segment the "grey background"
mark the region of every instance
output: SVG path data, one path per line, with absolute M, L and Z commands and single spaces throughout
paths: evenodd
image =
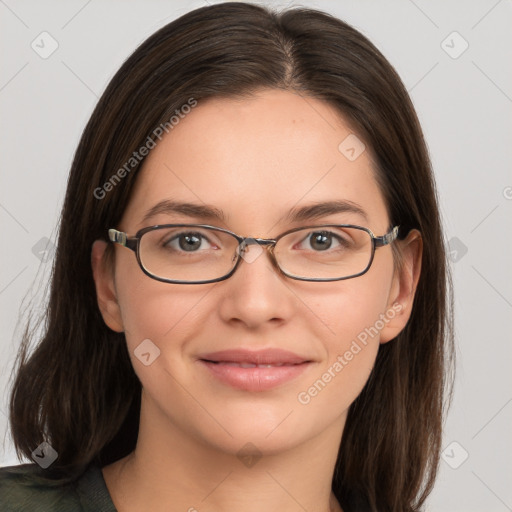
M 301 5 L 323 9 L 349 22 L 369 37 L 395 66 L 412 96 L 427 140 L 436 173 L 443 219 L 452 251 L 458 355 L 455 397 L 446 426 L 440 475 L 428 505 L 430 511 L 512 511 L 512 395 L 510 322 L 512 309 L 511 255 L 512 211 L 511 135 L 512 121 L 512 4 L 510 0 L 437 1 L 415 0 L 388 1 L 364 0 L 339 2 L 320 0 L 301 2 L 262 2 L 279 7 Z M 65 2 L 0 0 L 0 38 L 3 51 L 0 71 L 1 153 L 0 219 L 1 231 L 0 303 L 2 334 L 0 341 L 0 466 L 17 463 L 7 429 L 6 407 L 9 377 L 19 339 L 15 329 L 22 298 L 47 280 L 52 257 L 50 240 L 55 240 L 56 225 L 72 157 L 86 121 L 108 81 L 131 51 L 154 31 L 184 13 L 213 1 L 140 1 L 72 0 Z M 51 39 L 39 35 L 46 30 L 58 44 L 56 52 L 44 59 L 31 47 L 32 41 L 41 52 L 51 49 Z

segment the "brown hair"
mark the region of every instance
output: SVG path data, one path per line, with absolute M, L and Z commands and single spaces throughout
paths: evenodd
M 391 225 L 400 225 L 402 236 L 411 228 L 420 230 L 424 242 L 422 269 L 410 322 L 395 340 L 381 346 L 370 379 L 349 410 L 331 488 L 346 511 L 418 511 L 434 485 L 439 458 L 445 399 L 451 392 L 449 372 L 453 367 L 453 344 L 449 278 L 434 181 L 426 145 L 410 97 L 393 68 L 372 43 L 351 26 L 328 14 L 300 7 L 279 13 L 248 3 L 224 3 L 194 10 L 156 31 L 125 62 L 109 84 L 87 124 L 74 157 L 64 203 L 43 336 L 33 352 L 29 349 L 35 333 L 27 323 L 22 342 L 10 404 L 12 434 L 18 456 L 27 456 L 46 439 L 59 453 L 49 473 L 59 483 L 77 477 L 91 461 L 103 467 L 134 450 L 137 436 L 141 386 L 131 366 L 124 335 L 107 329 L 98 309 L 90 262 L 92 242 L 106 237 L 107 228 L 117 225 L 128 203 L 141 163 L 134 166 L 121 182 L 98 200 L 96 193 L 148 138 L 154 139 L 154 129 L 169 120 L 170 115 L 191 99 L 245 96 L 262 88 L 282 89 L 326 101 L 348 121 L 371 150 L 379 183 L 387 204 Z

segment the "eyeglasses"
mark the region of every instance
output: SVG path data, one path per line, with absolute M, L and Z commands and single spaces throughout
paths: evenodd
M 140 230 L 132 237 L 115 229 L 108 229 L 109 240 L 134 251 L 142 271 L 150 277 L 162 282 L 182 284 L 202 284 L 222 281 L 233 275 L 242 258 L 250 264 L 262 251 L 261 245 L 267 248 L 274 267 L 289 278 L 305 281 L 335 281 L 357 277 L 367 272 L 371 266 L 376 248 L 391 244 L 397 239 L 399 226 L 394 226 L 388 234 L 377 237 L 368 228 L 352 225 L 325 225 L 296 228 L 285 232 L 274 239 L 245 238 L 223 228 L 199 224 L 167 224 L 147 227 Z M 256 245 L 255 250 L 247 251 L 250 245 Z

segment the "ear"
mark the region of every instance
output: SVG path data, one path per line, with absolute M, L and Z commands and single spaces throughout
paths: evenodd
M 394 276 L 385 316 L 388 320 L 380 333 L 380 342 L 385 343 L 395 338 L 405 327 L 411 315 L 414 298 L 421 271 L 421 267 L 423 243 L 421 235 L 418 230 L 412 229 L 404 240 L 397 242 L 400 244 L 401 260 L 401 264 L 397 268 Z
M 103 318 L 108 327 L 117 332 L 123 332 L 124 330 L 120 308 L 117 299 L 117 293 L 115 287 L 113 266 L 107 260 L 105 253 L 108 243 L 102 240 L 96 240 L 93 244 L 91 254 L 91 262 L 96 290 L 98 305 Z

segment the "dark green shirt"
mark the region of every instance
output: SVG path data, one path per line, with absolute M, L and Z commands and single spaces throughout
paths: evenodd
M 0 512 L 117 512 L 110 496 L 100 468 L 93 465 L 75 482 L 57 487 L 52 487 L 44 484 L 38 478 L 44 470 L 34 463 L 0 468 Z

